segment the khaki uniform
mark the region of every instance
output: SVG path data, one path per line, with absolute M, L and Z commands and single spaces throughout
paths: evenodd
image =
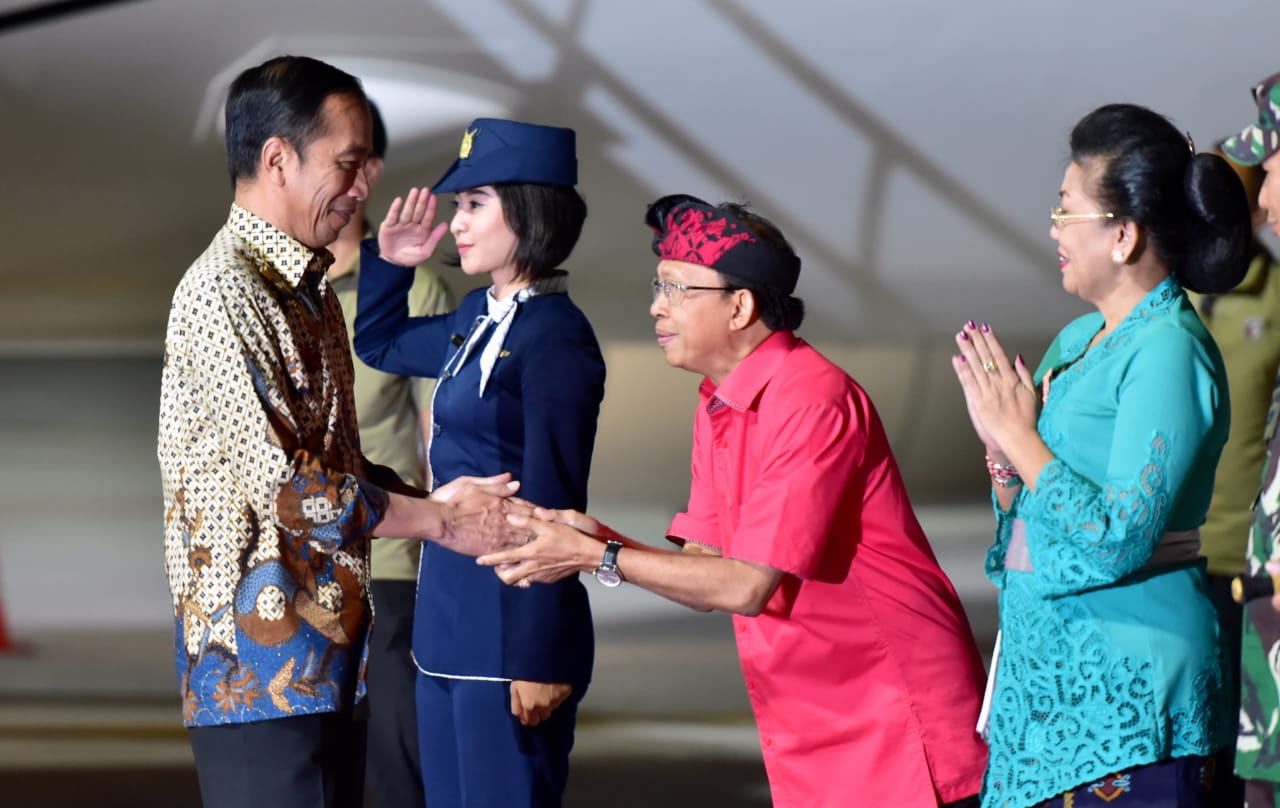
M 425 448 L 422 444 L 419 413 L 430 406 L 435 380 L 430 378 L 410 378 L 392 375 L 369 367 L 353 354 L 355 399 L 361 446 L 369 461 L 393 468 L 404 481 L 420 487 L 425 486 Z M 372 579 L 416 581 L 422 542 L 414 540 L 379 538 L 372 542 Z M 439 275 L 425 266 L 419 266 L 409 297 L 410 316 L 421 316 L 445 313 L 454 307 L 451 291 Z M 329 281 L 341 302 L 349 341 L 354 333 L 359 279 L 359 258 L 357 253 L 353 270 Z

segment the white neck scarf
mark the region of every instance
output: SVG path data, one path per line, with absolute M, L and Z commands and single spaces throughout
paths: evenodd
M 555 275 L 531 284 L 504 300 L 494 298 L 492 286 L 486 294 L 487 313 L 477 317 L 461 347 L 447 363 L 441 377 L 442 381 L 457 373 L 482 340 L 485 344 L 480 355 L 481 378 L 478 393 L 479 397 L 483 395 L 497 360 L 502 353 L 503 345 L 520 305 L 529 299 L 540 294 L 563 293 L 567 291 L 568 281 L 566 272 L 558 271 Z

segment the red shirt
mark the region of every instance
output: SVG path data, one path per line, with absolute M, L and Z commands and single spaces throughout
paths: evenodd
M 924 808 L 978 793 L 987 751 L 974 730 L 985 676 L 979 655 L 956 591 L 937 563 L 913 511 L 878 415 L 865 392 L 842 370 L 790 332 L 774 332 L 717 387 L 704 379 L 694 432 L 693 477 L 688 511 L 677 515 L 667 533 L 675 541 L 689 540 L 718 548 L 724 556 L 767 565 L 787 574 L 759 617 L 733 616 L 737 643 L 776 808 L 865 805 Z

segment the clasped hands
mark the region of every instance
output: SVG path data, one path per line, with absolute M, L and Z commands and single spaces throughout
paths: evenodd
M 506 473 L 491 477 L 460 477 L 434 490 L 429 498 L 443 506 L 446 531 L 453 539 L 451 548 L 469 555 L 476 555 L 478 564 L 495 568 L 495 572 L 504 583 L 527 588 L 533 583 L 552 583 L 581 571 L 593 570 L 602 556 L 604 541 L 618 537 L 616 533 L 590 516 L 571 510 L 546 509 L 514 495 L 520 484 Z
M 1039 403 L 1032 374 L 1020 354 L 1011 362 L 991 327 L 985 323 L 980 325 L 971 320 L 956 334 L 955 341 L 960 353 L 952 358 L 952 365 L 963 390 L 970 419 L 978 436 L 992 455 L 999 454 L 1015 440 L 1019 431 L 1034 430 L 1038 412 Z
M 535 506 L 523 500 L 516 500 L 522 508 L 507 514 L 507 521 L 515 529 L 524 531 L 533 538 L 523 545 L 478 557 L 476 563 L 494 568 L 497 575 L 505 583 L 525 588 L 534 583 L 551 583 L 581 572 L 593 570 L 603 557 L 603 542 L 618 536 L 614 531 L 588 515 L 569 509 L 558 510 Z

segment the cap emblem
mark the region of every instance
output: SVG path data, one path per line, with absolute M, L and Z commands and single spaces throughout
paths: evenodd
M 465 159 L 469 157 L 472 149 L 474 136 L 480 131 L 478 128 L 473 130 L 467 130 L 464 134 L 461 144 L 459 154 L 459 159 Z

